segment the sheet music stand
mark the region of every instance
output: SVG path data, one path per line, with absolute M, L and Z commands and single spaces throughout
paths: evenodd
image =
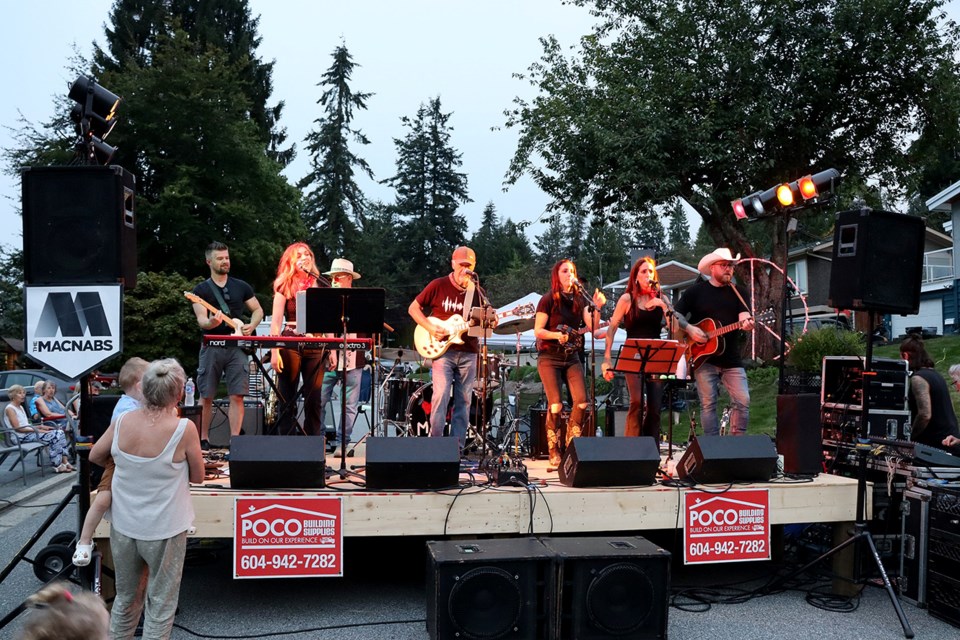
M 625 373 L 638 374 L 641 380 L 643 392 L 640 399 L 640 424 L 644 423 L 646 406 L 645 398 L 646 390 L 645 384 L 647 375 L 675 375 L 678 363 L 684 352 L 684 345 L 677 340 L 647 339 L 632 338 L 626 340 L 619 350 L 613 370 Z M 669 420 L 668 436 L 668 453 L 667 460 L 672 459 L 672 420 Z
M 347 333 L 379 334 L 383 328 L 385 304 L 385 288 L 332 288 L 311 288 L 297 293 L 297 328 L 301 333 L 333 333 L 343 338 L 340 347 L 340 362 L 342 366 L 340 373 L 341 392 L 340 441 L 341 464 L 337 472 L 342 480 L 352 475 L 363 479 L 362 474 L 347 470 L 345 459 L 346 455 L 347 367 Z M 327 474 L 335 473 L 331 468 Z

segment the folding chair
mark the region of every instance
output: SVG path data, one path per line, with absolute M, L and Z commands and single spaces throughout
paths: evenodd
M 22 442 L 18 436 L 16 431 L 3 427 L 0 431 L 0 465 L 12 454 L 17 455 L 12 466 L 11 464 L 10 471 L 20 462 L 24 487 L 26 483 L 25 458 L 32 453 L 36 453 L 37 464 L 41 471 L 41 477 L 44 477 L 42 454 L 47 445 L 41 442 Z

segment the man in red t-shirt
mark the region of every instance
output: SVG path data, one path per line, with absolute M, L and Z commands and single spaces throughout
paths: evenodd
M 459 246 L 453 252 L 451 262 L 452 272 L 429 283 L 409 306 L 408 313 L 437 343 L 444 344 L 452 336 L 461 335 L 463 343 L 450 342 L 443 353 L 432 360 L 432 405 L 430 419 L 430 437 L 443 436 L 452 387 L 454 406 L 451 419 L 450 436 L 458 438 L 461 448 L 464 444 L 468 426 L 470 402 L 477 370 L 478 338 L 467 335 L 463 321 L 469 319 L 471 307 L 480 305 L 480 292 L 473 283 L 476 253 L 466 246 Z

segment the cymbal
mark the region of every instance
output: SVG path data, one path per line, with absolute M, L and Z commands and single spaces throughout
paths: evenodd
M 533 329 L 535 325 L 535 316 L 527 317 L 515 317 L 498 324 L 493 330 L 494 333 L 504 335 L 513 334 Z
M 415 362 L 420 359 L 417 350 L 410 348 L 382 348 L 380 351 L 380 356 L 382 361 L 394 361 L 398 360 L 405 362 Z

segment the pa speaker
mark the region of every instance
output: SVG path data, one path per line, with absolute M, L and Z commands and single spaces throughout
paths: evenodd
M 458 485 L 460 456 L 458 439 L 450 437 L 429 437 L 395 438 L 376 437 L 368 439 L 366 449 L 366 485 L 368 489 L 439 489 Z
M 596 537 L 542 538 L 543 545 L 555 553 L 559 567 L 557 580 L 559 591 L 557 615 L 558 638 L 574 640 L 623 639 L 659 639 L 667 637 L 668 599 L 670 584 L 670 553 L 640 537 L 622 537 Z
M 736 482 L 766 482 L 775 474 L 778 456 L 772 440 L 764 435 L 721 436 L 704 436 L 694 438 L 677 465 L 677 471 L 680 478 L 689 479 L 700 484 L 716 484 Z
M 235 436 L 231 439 L 229 468 L 231 487 L 236 489 L 301 488 L 323 488 L 325 484 L 325 440 L 319 437 L 273 436 Z
M 480 639 L 552 639 L 551 615 L 555 591 L 552 553 L 535 538 L 517 538 L 468 541 L 442 541 L 428 542 L 427 596 L 427 628 L 430 638 L 444 640 L 451 638 Z
M 64 166 L 57 167 L 27 168 L 22 175 L 24 277 L 27 284 L 104 283 L 122 281 L 127 289 L 135 288 L 137 271 L 134 203 L 135 177 L 119 166 Z
M 222 445 L 230 442 L 231 434 L 229 420 L 229 408 L 230 400 L 227 398 L 214 400 L 212 407 L 212 415 L 209 430 L 209 439 L 211 444 Z M 244 415 L 241 425 L 244 435 L 263 435 L 264 413 L 263 401 L 256 399 L 244 398 Z
M 923 219 L 915 216 L 865 209 L 838 213 L 835 229 L 828 304 L 836 308 L 875 311 L 908 315 L 916 314 L 919 310 L 925 236 L 925 224 Z
M 786 474 L 816 475 L 820 472 L 822 463 L 822 431 L 820 419 L 820 400 L 818 394 L 804 394 L 788 395 L 784 394 L 777 397 L 777 414 L 776 449 L 784 458 L 783 469 Z
M 562 484 L 572 487 L 649 485 L 654 483 L 656 473 L 660 463 L 659 449 L 656 440 L 649 436 L 636 437 L 573 438 L 570 447 L 565 451 L 562 463 L 559 469 L 559 479 Z
M 89 412 L 81 411 L 81 417 L 79 425 L 81 435 L 85 437 L 92 437 L 94 442 L 100 438 L 110 425 L 112 414 L 121 397 L 120 395 L 89 395 L 88 400 L 90 408 Z

